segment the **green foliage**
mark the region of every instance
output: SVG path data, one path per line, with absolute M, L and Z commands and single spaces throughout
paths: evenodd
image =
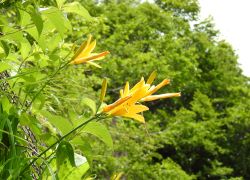
M 105 126 L 100 123 L 96 122 L 91 122 L 89 123 L 83 128 L 81 132 L 89 133 L 94 135 L 104 142 L 106 145 L 112 148 L 113 146 L 112 138 L 111 137 L 108 131 Z
M 108 177 L 114 172 L 124 172 L 124 176 L 130 179 L 138 178 L 145 179 L 159 179 L 161 172 L 157 173 L 154 169 L 157 163 L 162 164 L 164 160 L 170 158 L 193 178 L 204 179 L 225 179 L 240 176 L 248 179 L 249 161 L 248 145 L 248 116 L 244 113 L 250 111 L 245 109 L 249 104 L 249 88 L 248 79 L 242 75 L 237 63 L 237 58 L 231 46 L 224 41 L 217 41 L 218 32 L 209 19 L 202 22 L 197 22 L 192 29 L 189 24 L 191 20 L 196 19 L 199 11 L 199 7 L 196 1 L 169 1 L 156 1 L 157 5 L 147 3 L 137 4 L 132 1 L 106 1 L 102 4 L 97 5 L 88 3 L 88 8 L 92 16 L 100 16 L 99 23 L 88 24 L 88 30 L 81 28 L 85 31 L 89 31 L 102 37 L 100 41 L 103 48 L 110 50 L 112 55 L 107 63 L 102 65 L 106 76 L 112 80 L 111 89 L 113 96 L 109 98 L 115 100 L 119 92 L 115 88 L 123 86 L 125 80 L 136 82 L 140 76 L 144 76 L 156 69 L 161 80 L 167 77 L 173 80 L 167 91 L 181 91 L 182 97 L 178 100 L 159 101 L 150 104 L 151 111 L 156 113 L 152 115 L 146 112 L 148 133 L 159 132 L 150 140 L 141 128 L 134 127 L 129 124 L 122 125 L 117 122 L 109 124 L 114 140 L 114 154 L 107 158 L 100 158 L 101 164 L 97 163 L 95 167 L 99 169 L 96 173 L 101 177 Z M 98 71 L 92 71 L 96 74 L 103 75 Z M 165 109 L 159 112 L 158 108 Z M 117 131 L 121 132 L 117 136 Z
M 122 179 L 250 179 L 250 138 L 249 134 L 250 124 L 249 108 L 250 103 L 249 78 L 243 76 L 237 62 L 237 57 L 231 46 L 225 41 L 218 41 L 218 32 L 214 27 L 210 18 L 202 22 L 192 22 L 198 19 L 199 7 L 197 0 L 157 0 L 153 3 L 141 3 L 137 0 L 77 1 L 57 0 L 53 1 L 4 1 L 0 6 L 0 155 L 0 179 L 87 179 L 95 175 L 98 179 L 107 179 L 116 174 L 120 175 Z M 150 74 L 153 70 L 157 71 L 159 81 L 168 78 L 172 80 L 166 92 L 181 92 L 182 96 L 179 98 L 156 101 L 148 104 L 151 111 L 144 114 L 147 123 L 143 125 L 117 117 L 101 122 L 108 117 L 99 114 L 104 96 L 99 100 L 103 77 L 109 81 L 106 100 L 111 103 L 118 97 L 120 87 L 127 81 L 134 83 L 142 77 Z M 112 55 L 101 61 L 102 69 L 97 69 L 85 64 L 68 66 L 76 48 L 86 39 L 88 34 L 92 34 L 98 42 L 97 52 L 108 49 Z
M 83 154 L 90 160 L 92 153 L 85 150 L 88 147 L 81 148 L 78 142 L 73 140 L 76 136 L 80 137 L 82 145 L 87 144 L 83 139 L 91 134 L 98 138 L 112 148 L 112 140 L 110 135 L 105 126 L 100 123 L 95 121 L 106 118 L 96 115 L 96 104 L 90 94 L 84 98 L 79 100 L 81 95 L 79 86 L 86 83 L 72 78 L 80 72 L 76 68 L 67 66 L 73 53 L 72 54 L 73 41 L 66 39 L 72 34 L 72 25 L 67 17 L 67 13 L 79 15 L 87 20 L 92 20 L 86 9 L 79 2 L 69 3 L 62 1 L 57 1 L 57 7 L 47 3 L 45 7 L 42 4 L 30 2 L 19 2 L 8 4 L 4 4 L 6 8 L 1 8 L 0 45 L 1 66 L 0 71 L 1 75 L 0 114 L 1 119 L 0 126 L 0 153 L 1 157 L 0 166 L 0 175 L 1 179 L 15 179 L 20 178 L 29 179 L 42 177 L 46 179 L 80 179 L 85 177 L 89 169 L 89 165 Z M 93 89 L 86 87 L 86 94 Z M 85 75 L 78 75 L 78 79 L 82 79 Z M 65 77 L 65 73 L 68 75 L 65 81 L 61 79 Z M 70 87 L 65 90 L 63 87 Z

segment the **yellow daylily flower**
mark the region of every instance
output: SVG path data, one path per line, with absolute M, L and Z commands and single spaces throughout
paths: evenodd
M 145 82 L 143 76 L 141 79 L 135 86 L 130 89 L 129 82 L 126 82 L 124 89 L 120 89 L 120 98 L 112 104 L 108 105 L 103 108 L 103 112 L 113 116 L 120 116 L 132 118 L 139 121 L 140 122 L 145 123 L 144 117 L 143 116 L 138 113 L 145 111 L 150 109 L 146 106 L 139 104 L 139 102 L 151 101 L 159 99 L 163 99 L 173 97 L 177 97 L 181 95 L 180 93 L 169 93 L 157 95 L 151 95 L 153 94 L 166 85 L 169 84 L 170 80 L 166 79 L 165 78 L 162 82 L 155 86 L 151 86 L 156 76 L 156 72 L 153 72 L 150 76 L 146 83 Z
M 95 66 L 99 68 L 101 68 L 102 67 L 92 61 L 97 60 L 103 59 L 108 53 L 109 55 L 109 51 L 105 51 L 100 53 L 92 53 L 96 45 L 96 40 L 95 40 L 91 42 L 92 37 L 93 36 L 89 35 L 88 40 L 82 43 L 82 44 L 78 50 L 77 50 L 75 54 L 72 58 L 72 62 L 71 60 L 70 64 L 75 64 L 88 63 Z

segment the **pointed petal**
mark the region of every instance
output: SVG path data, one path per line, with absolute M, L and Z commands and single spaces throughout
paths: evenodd
M 135 106 L 131 106 L 129 109 L 129 113 L 135 114 L 138 113 L 149 110 L 150 109 L 146 106 L 142 105 L 133 105 Z
M 128 104 L 134 104 L 146 96 L 148 92 L 148 90 L 150 86 L 149 84 L 144 84 L 143 86 L 139 88 L 134 92 L 130 95 L 132 95 L 132 98 L 128 100 Z
M 117 116 L 125 116 L 129 114 L 135 114 L 145 111 L 149 110 L 150 109 L 146 106 L 142 105 L 130 105 L 132 106 L 124 104 L 123 107 L 112 110 L 112 112 L 110 112 L 112 115 Z
M 146 98 L 141 99 L 141 101 L 151 101 L 159 99 L 171 98 L 172 97 L 178 97 L 182 95 L 179 93 L 167 93 L 165 94 L 157 95 L 153 95 L 145 97 Z
M 142 77 L 140 81 L 130 90 L 131 93 L 135 91 L 141 87 L 145 84 L 144 78 Z
M 136 120 L 142 123 L 145 123 L 145 120 L 143 116 L 138 114 L 127 114 L 123 116 L 128 117 Z
M 96 60 L 96 59 L 107 55 L 108 53 L 109 55 L 109 51 L 105 51 L 96 55 L 89 56 L 80 58 L 75 60 L 72 62 L 70 63 L 73 64 L 79 64 L 84 63 L 91 60 Z
M 80 48 L 79 48 L 71 59 L 72 59 L 73 62 L 76 58 L 86 46 L 87 45 L 87 41 L 85 41 L 81 44 Z
M 170 80 L 169 79 L 165 79 L 160 83 L 156 86 L 156 87 L 149 91 L 147 95 L 149 95 L 153 94 L 161 88 L 166 85 L 170 83 Z
M 122 104 L 132 97 L 133 96 L 126 96 L 126 97 L 118 99 L 118 100 L 111 104 L 106 106 L 106 107 L 103 108 L 103 112 L 108 112 Z
M 96 45 L 96 40 L 95 40 L 92 42 L 87 46 L 86 47 L 81 53 L 79 56 L 80 57 L 89 56 L 90 54 L 94 49 Z
M 98 58 L 95 58 L 95 60 L 101 60 L 105 58 L 105 56 L 102 56 Z M 101 54 L 99 53 L 91 53 L 90 56 L 95 56 Z M 107 55 L 109 53 L 108 51 Z M 103 53 L 103 52 L 102 51 L 102 53 Z
M 80 47 L 77 52 L 77 55 L 73 58 L 71 59 L 77 59 L 83 56 L 84 53 L 88 47 L 91 41 L 92 37 L 92 35 L 89 35 L 88 38 L 88 40 L 83 43 Z
M 91 61 L 87 61 L 86 63 L 87 63 L 94 66 L 98 68 L 103 68 L 101 66 L 96 63 L 95 63 Z

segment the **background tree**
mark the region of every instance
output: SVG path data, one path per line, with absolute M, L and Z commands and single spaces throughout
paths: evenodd
M 100 171 L 95 172 L 99 175 L 107 176 L 116 171 L 123 171 L 128 178 L 157 179 L 173 166 L 163 166 L 170 158 L 176 165 L 192 177 L 208 179 L 236 177 L 240 176 L 246 178 L 250 177 L 247 172 L 249 168 L 248 163 L 249 155 L 247 149 L 249 123 L 242 123 L 248 121 L 246 105 L 250 102 L 246 100 L 249 95 L 249 79 L 243 76 L 237 62 L 237 56 L 231 46 L 225 41 L 218 40 L 219 33 L 214 27 L 210 18 L 202 22 L 192 20 L 198 20 L 199 4 L 195 1 L 186 1 L 169 0 L 141 4 L 137 1 L 105 1 L 98 4 L 82 1 L 93 16 L 98 17 L 98 23 L 88 27 L 87 31 L 102 37 L 101 46 L 111 51 L 112 56 L 103 66 L 104 73 L 99 70 L 93 70 L 93 73 L 108 77 L 112 81 L 111 90 L 112 97 L 119 96 L 116 88 L 123 85 L 121 79 L 125 79 L 134 82 L 140 77 L 154 70 L 158 71 L 160 81 L 167 76 L 172 82 L 167 91 L 181 91 L 183 96 L 179 99 L 173 99 L 165 101 L 158 101 L 150 104 L 150 108 L 156 113 L 146 113 L 148 136 L 144 127 L 137 126 L 133 123 L 125 121 L 126 126 L 119 120 L 113 120 L 111 128 L 115 142 L 115 150 L 112 156 L 98 158 L 95 167 L 99 167 Z M 164 111 L 158 110 L 160 106 Z M 101 166 L 99 161 L 104 162 Z

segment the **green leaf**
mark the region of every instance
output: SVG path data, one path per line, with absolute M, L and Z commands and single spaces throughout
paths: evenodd
M 84 157 L 78 154 L 74 153 L 73 147 L 72 146 L 69 142 L 63 141 L 59 144 L 59 145 L 57 149 L 56 156 L 58 176 L 58 179 L 62 180 L 71 179 L 81 179 L 82 176 L 87 172 L 89 168 L 89 164 L 88 163 Z M 76 168 L 76 163 L 79 166 L 77 167 Z
M 95 101 L 92 100 L 92 99 L 85 97 L 84 97 L 81 102 L 81 104 L 88 106 L 92 111 L 94 115 L 95 111 L 96 113 L 96 105 Z
M 61 36 L 59 34 L 55 34 L 53 37 L 46 39 L 50 41 L 49 42 L 47 41 L 49 43 L 45 43 L 47 44 L 47 48 L 51 51 L 52 51 L 56 48 L 57 48 L 59 44 L 62 40 Z
M 112 138 L 109 132 L 106 127 L 102 124 L 98 122 L 91 122 L 87 124 L 82 130 L 82 132 L 90 133 L 91 134 L 97 137 L 101 140 L 108 146 L 112 148 L 113 148 L 113 143 Z
M 39 38 L 39 34 L 37 28 L 35 27 L 31 27 L 24 30 L 25 31 L 28 33 L 38 42 Z
M 3 132 L 1 130 L 3 130 L 8 117 L 7 118 L 7 114 L 5 113 L 1 113 L 0 116 L 1 122 L 0 120 L 0 142 L 2 142 L 3 134 Z M 1 173 L 1 168 L 0 171 Z
M 43 21 L 40 13 L 35 10 L 33 10 L 31 14 L 31 18 L 36 27 L 37 31 L 39 35 L 42 33 L 43 27 Z
M 56 151 L 56 155 L 57 169 L 60 170 L 60 166 L 65 163 L 69 163 L 71 167 L 75 166 L 74 153 L 73 147 L 72 146 L 69 142 L 65 141 L 62 141 L 59 145 Z
M 23 28 L 24 27 L 32 23 L 30 14 L 27 12 L 23 10 L 19 9 L 20 17 L 21 17 L 20 24 Z
M 71 179 L 82 179 L 83 175 L 87 172 L 89 168 L 89 164 L 87 162 L 82 165 L 78 167 L 75 167 L 68 171 L 67 175 L 62 178 L 66 180 Z
M 0 62 L 0 73 L 4 71 L 12 68 L 8 63 L 4 62 Z
M 5 41 L 0 41 L 0 45 L 3 49 L 6 56 L 8 56 L 10 49 L 8 45 Z
M 11 109 L 12 105 L 9 100 L 6 96 L 2 96 L 4 97 L 0 97 L 2 98 L 0 99 L 2 104 L 2 110 L 8 113 L 9 113 L 10 109 Z
M 66 0 L 56 0 L 58 8 L 61 9 L 61 8 Z
M 84 137 L 78 136 L 74 138 L 74 140 L 73 138 L 71 142 L 74 146 L 78 146 L 76 147 L 81 150 L 82 154 L 86 157 L 89 163 L 91 164 L 91 163 L 93 159 L 93 151 L 91 146 L 89 142 L 88 143 L 89 139 Z
M 21 31 L 14 28 L 9 27 L 5 26 L 4 25 L 3 31 L 4 35 L 0 36 L 0 40 L 4 40 L 11 41 L 11 40 L 17 42 L 15 43 L 19 43 L 23 41 L 24 37 L 23 38 L 23 33 Z
M 72 2 L 74 3 L 69 3 L 64 5 L 63 7 L 63 11 L 70 13 L 74 13 L 79 15 L 85 18 L 85 19 L 90 20 L 92 18 L 87 10 L 78 2 Z
M 41 126 L 36 118 L 27 114 L 28 113 L 22 113 L 19 119 L 20 125 L 24 126 L 28 126 L 35 135 L 41 135 L 42 133 L 41 128 L 42 130 Z
M 87 162 L 87 159 L 83 156 L 79 154 L 75 153 L 74 152 L 75 164 L 77 167 L 82 165 Z
M 47 111 L 41 111 L 41 114 L 45 116 L 46 118 L 47 116 L 48 121 L 58 129 L 60 130 L 62 134 L 66 134 L 70 131 L 71 131 L 73 127 L 72 126 L 70 122 L 66 119 L 60 116 L 54 115 Z
M 67 19 L 66 20 L 62 13 L 58 9 L 54 7 L 50 7 L 50 8 L 43 11 L 42 10 L 42 14 L 44 14 L 54 26 L 63 38 L 64 33 L 68 30 L 70 30 L 71 26 Z
M 20 51 L 23 59 L 26 59 L 24 58 L 28 57 L 29 53 L 31 49 L 31 46 L 28 40 L 24 39 L 23 43 L 22 41 L 21 43 L 21 47 Z

